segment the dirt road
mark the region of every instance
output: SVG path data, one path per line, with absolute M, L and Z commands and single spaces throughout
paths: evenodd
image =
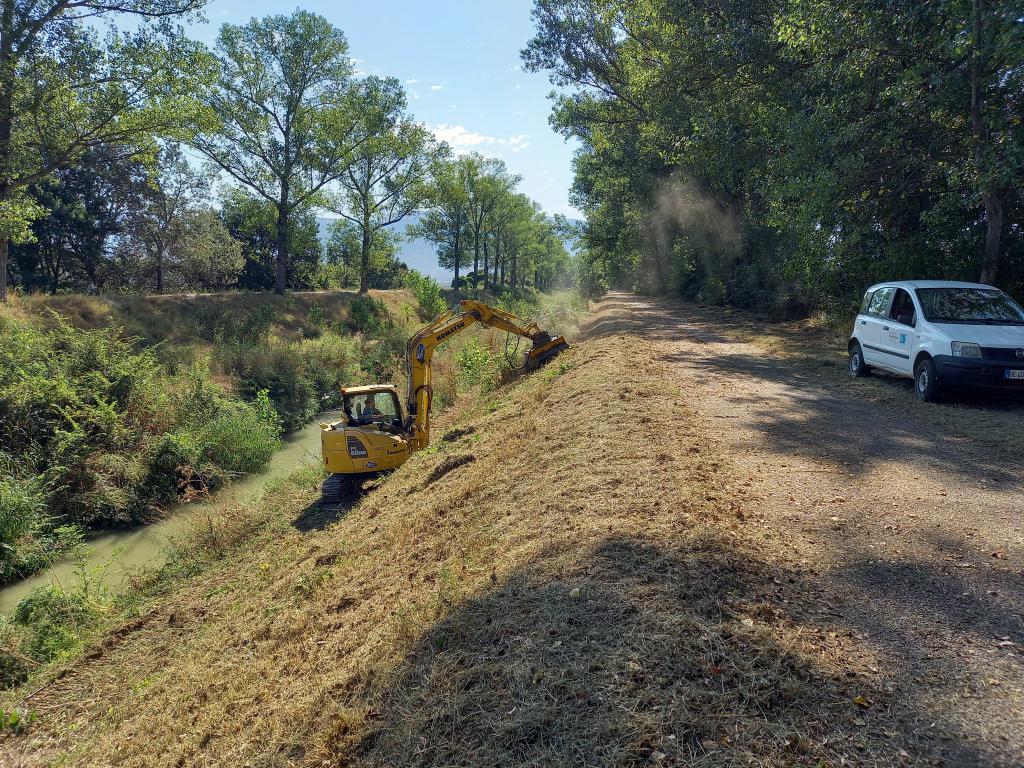
M 823 333 L 799 326 L 758 326 L 755 320 L 730 312 L 612 293 L 601 305 L 590 336 L 619 332 L 637 334 L 655 346 L 664 364 L 674 371 L 688 405 L 706 418 L 708 447 L 729 457 L 737 486 L 726 491 L 739 516 L 762 529 L 766 547 L 799 564 L 806 579 L 801 586 L 839 631 L 851 631 L 863 655 L 850 659 L 850 676 L 863 675 L 882 695 L 870 708 L 883 708 L 903 741 L 933 764 L 1024 766 L 1024 504 L 1020 441 L 1024 438 L 1024 403 L 963 401 L 933 405 L 916 403 L 909 384 L 887 376 L 855 381 L 844 375 L 842 346 L 825 346 Z

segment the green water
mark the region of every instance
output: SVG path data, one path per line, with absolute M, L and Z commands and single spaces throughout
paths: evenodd
M 195 518 L 203 513 L 206 504 L 194 503 L 172 506 L 166 517 L 155 523 L 134 528 L 104 531 L 88 540 L 84 567 L 90 570 L 109 563 L 103 582 L 115 591 L 123 581 L 127 571 L 143 566 L 157 566 L 162 563 L 168 540 L 186 529 Z M 258 497 L 268 482 L 289 476 L 303 462 L 321 462 L 319 421 L 331 421 L 336 415 L 323 413 L 318 421 L 283 438 L 281 447 L 261 473 L 233 483 L 218 494 L 216 498 L 233 497 L 241 500 Z M 26 579 L 0 588 L 0 613 L 7 613 L 34 589 L 48 583 L 73 584 L 77 580 L 76 571 L 80 566 L 79 559 L 69 558 L 55 563 L 51 568 Z

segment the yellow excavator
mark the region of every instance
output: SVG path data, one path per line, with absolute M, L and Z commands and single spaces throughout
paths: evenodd
M 408 342 L 406 416 L 402 414 L 397 387 L 393 383 L 342 388 L 342 418 L 335 422 L 321 425 L 322 454 L 329 476 L 323 485 L 321 504 L 341 503 L 353 495 L 362 481 L 399 467 L 415 452 L 428 446 L 430 438 L 430 413 L 433 395 L 431 365 L 432 355 L 438 345 L 475 324 L 499 329 L 531 341 L 533 346 L 527 351 L 524 367 L 532 371 L 569 346 L 561 335 L 552 337 L 535 323 L 526 323 L 513 314 L 476 300 L 462 300 L 458 307 L 443 313 L 413 336 Z

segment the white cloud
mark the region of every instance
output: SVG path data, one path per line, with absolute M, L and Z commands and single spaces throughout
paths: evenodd
M 435 84 L 430 87 L 430 90 L 435 92 L 444 90 L 444 86 L 439 84 Z
M 419 83 L 420 81 L 415 78 L 411 78 L 413 79 L 409 79 L 405 80 L 405 84 L 409 85 L 413 85 Z
M 477 152 L 487 155 L 496 155 L 505 150 L 517 153 L 528 148 L 530 144 L 528 135 L 521 133 L 515 134 L 505 137 L 492 136 L 474 132 L 461 125 L 443 123 L 431 128 L 439 140 L 446 142 L 457 154 L 467 154 L 471 152 Z

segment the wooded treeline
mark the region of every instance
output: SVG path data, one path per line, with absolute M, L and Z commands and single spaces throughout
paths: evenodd
M 582 236 L 581 282 L 593 293 L 611 286 L 676 291 L 696 299 L 799 314 L 818 307 L 846 310 L 871 281 L 901 278 L 981 279 L 1020 295 L 1024 289 L 1024 18 L 1019 2 L 1000 0 L 865 0 L 535 0 L 536 35 L 522 53 L 527 69 L 548 71 L 558 91 L 552 121 L 561 132 L 583 142 L 575 161 L 574 202 L 588 217 Z
M 189 38 L 179 23 L 199 14 L 205 0 L 5 0 L 0 11 L 0 300 L 10 283 L 25 291 L 154 291 L 315 288 L 402 287 L 406 269 L 396 258 L 401 225 L 421 213 L 422 234 L 438 244 L 440 259 L 458 272 L 474 261 L 473 282 L 545 286 L 568 269 L 568 258 L 557 227 L 538 213 L 537 206 L 514 191 L 518 182 L 500 162 L 477 156 L 457 158 L 408 112 L 405 91 L 396 79 L 355 74 L 344 34 L 323 17 L 302 10 L 223 26 L 212 50 Z M 317 213 L 338 216 L 325 248 L 320 242 Z M 443 219 L 457 232 L 451 253 L 437 221 Z M 453 216 L 453 198 L 465 199 L 464 216 Z

